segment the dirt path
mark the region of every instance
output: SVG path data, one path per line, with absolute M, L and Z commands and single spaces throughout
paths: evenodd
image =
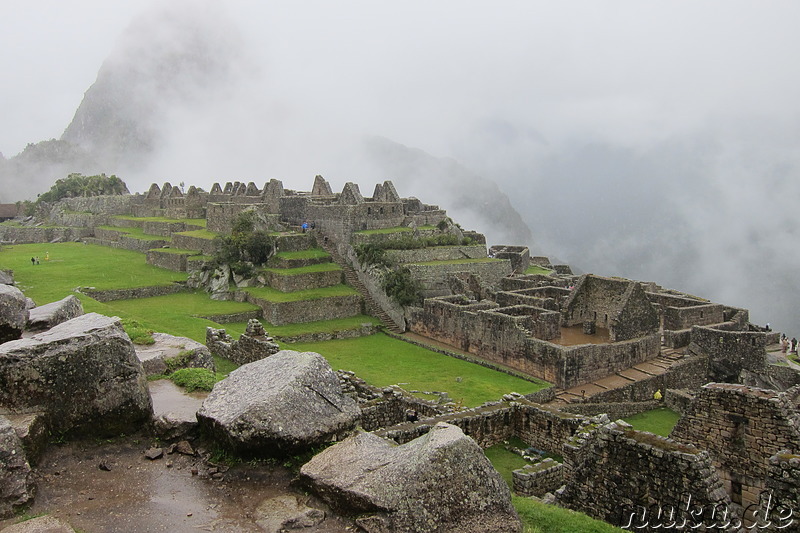
M 88 533 L 111 532 L 194 532 L 203 531 L 226 532 L 263 532 L 257 521 L 269 517 L 257 508 L 265 499 L 290 494 L 304 501 L 310 498 L 290 485 L 294 474 L 282 466 L 241 464 L 215 476 L 223 479 L 213 479 L 214 469 L 201 458 L 175 453 L 150 462 L 142 453 L 152 444 L 149 437 L 130 437 L 109 443 L 82 442 L 51 446 L 42 457 L 37 468 L 37 496 L 28 513 L 33 515 L 45 513 L 61 518 L 77 530 Z M 335 517 L 319 500 L 310 499 L 309 506 L 326 510 L 326 519 L 317 526 L 302 529 L 306 532 L 344 533 L 353 531 L 352 522 Z M 0 530 L 16 521 L 12 520 L 0 521 Z

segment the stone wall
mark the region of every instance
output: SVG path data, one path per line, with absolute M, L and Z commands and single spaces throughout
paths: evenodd
M 338 285 L 343 283 L 343 273 L 341 269 L 335 270 L 319 272 L 311 272 L 299 274 L 270 270 L 264 271 L 263 274 L 267 285 L 282 292 L 293 292 L 307 289 L 320 288 Z
M 76 212 L 86 212 L 103 215 L 127 215 L 131 214 L 133 206 L 141 202 L 142 198 L 138 195 L 108 195 L 103 196 L 65 198 L 60 200 L 54 209 Z
M 622 387 L 602 392 L 592 396 L 592 402 L 626 402 L 631 401 L 638 402 L 651 400 L 656 390 L 661 390 L 663 394 L 667 389 L 690 388 L 698 388 L 708 382 L 708 359 L 703 356 L 692 356 L 675 363 L 665 373 L 631 383 Z
M 670 330 L 680 330 L 689 328 L 695 325 L 702 326 L 721 323 L 725 321 L 724 316 L 725 305 L 708 303 L 691 307 L 680 307 L 682 308 L 668 307 L 663 309 L 663 328 Z
M 600 414 L 607 414 L 610 419 L 615 420 L 629 417 L 658 408 L 664 405 L 661 401 L 653 400 L 636 402 L 575 403 L 561 407 L 561 411 L 588 416 L 594 416 Z
M 717 328 L 694 326 L 691 335 L 690 352 L 707 355 L 709 359 L 709 381 L 724 382 L 739 382 L 740 376 L 743 369 L 755 373 L 766 373 L 766 334 L 762 332 L 736 331 L 729 331 Z
M 379 331 L 379 326 L 376 326 L 371 323 L 363 323 L 360 327 L 327 332 L 319 332 L 293 335 L 289 336 L 283 335 L 275 335 L 280 342 L 287 343 L 298 343 L 319 342 L 363 337 L 375 334 Z
M 198 254 L 193 251 L 183 251 L 177 252 L 172 249 L 151 249 L 146 252 L 146 260 L 148 264 L 158 267 L 180 272 L 187 272 L 187 258 Z
M 377 434 L 396 441 L 401 444 L 423 435 L 438 422 L 444 422 L 455 425 L 485 448 L 507 440 L 512 437 L 517 437 L 535 448 L 559 454 L 564 446 L 586 422 L 586 418 L 518 399 L 511 402 L 498 402 L 455 413 L 438 415 L 423 419 L 416 423 L 406 423 L 377 430 Z
M 405 250 L 386 250 L 385 257 L 390 261 L 397 263 L 410 263 L 434 261 L 440 261 L 487 258 L 486 247 L 482 245 L 472 245 L 470 246 L 439 246 Z
M 772 528 L 763 528 L 767 531 L 789 531 L 791 526 L 796 526 L 800 518 L 797 513 L 800 508 L 800 455 L 792 453 L 787 450 L 782 451 L 770 457 L 766 483 L 767 495 L 772 497 L 772 505 L 780 514 L 776 520 L 775 512 L 769 516 L 772 522 Z
M 496 286 L 502 278 L 511 273 L 511 263 L 507 260 L 496 260 L 487 262 L 471 263 L 464 263 L 416 264 L 410 263 L 405 265 L 411 272 L 412 277 L 423 284 L 423 295 L 427 297 L 450 294 L 449 286 L 447 282 L 448 275 L 463 272 L 469 272 L 480 277 L 485 283 Z
M 760 494 L 764 489 L 770 470 L 770 457 L 787 450 L 791 453 L 800 453 L 800 431 L 798 427 L 798 415 L 794 401 L 794 390 L 785 393 L 733 384 L 711 383 L 702 387 L 689 408 L 676 425 L 671 434 L 674 439 L 691 444 L 707 451 L 725 483 L 725 487 L 734 502 L 744 507 L 758 503 Z
M 437 229 L 415 229 L 412 231 L 400 231 L 389 233 L 361 233 L 357 232 L 352 234 L 350 244 L 353 246 L 368 244 L 381 245 L 395 240 L 407 238 L 429 237 L 437 235 L 442 233 Z M 483 246 L 484 256 L 487 250 Z
M 118 300 L 136 299 L 173 294 L 186 291 L 185 285 L 175 283 L 170 285 L 133 288 L 129 289 L 101 290 L 82 288 L 80 292 L 87 295 L 100 302 L 106 302 Z
M 512 471 L 513 492 L 519 496 L 531 496 L 542 497 L 548 492 L 553 493 L 564 484 L 566 468 L 563 464 L 548 458 L 536 464 L 526 466 L 522 469 Z
M 93 228 L 53 227 L 28 227 L 4 225 L 0 225 L 0 242 L 8 243 L 23 244 L 59 242 L 76 241 L 93 235 Z
M 513 316 L 497 312 L 492 307 L 494 302 L 469 303 L 454 297 L 429 299 L 425 300 L 423 309 L 411 309 L 410 329 L 414 332 L 440 341 L 493 362 L 498 363 L 565 388 L 598 379 L 616 371 L 622 370 L 656 356 L 659 352 L 660 341 L 657 335 L 619 343 L 591 345 L 562 346 L 534 338 L 530 334 L 531 322 L 530 317 Z
M 195 250 L 205 255 L 213 255 L 215 248 L 215 243 L 214 239 L 209 239 L 185 235 L 181 235 L 179 232 L 172 235 L 172 243 L 174 247 L 181 249 Z
M 280 347 L 266 333 L 258 320 L 252 319 L 248 322 L 247 330 L 237 340 L 233 340 L 224 329 L 215 329 L 207 326 L 206 333 L 206 345 L 212 353 L 230 360 L 240 365 L 260 360 L 270 356 L 280 351 Z
M 264 320 L 277 326 L 295 323 L 302 323 L 323 320 L 329 320 L 349 317 L 362 314 L 362 300 L 360 295 L 341 296 L 312 300 L 306 300 L 286 302 L 272 302 L 252 295 L 242 291 L 237 291 L 235 298 L 239 301 L 246 301 L 261 307 Z
M 662 531 L 665 518 L 657 513 L 660 507 L 667 514 L 671 508 L 688 519 L 693 518 L 684 511 L 688 497 L 692 498 L 690 505 L 692 509 L 718 505 L 733 509 L 707 453 L 650 433 L 634 431 L 628 424 L 608 423 L 588 433 L 583 433 L 576 437 L 571 451 L 565 455 L 565 463 L 568 469 L 566 486 L 556 494 L 558 504 L 618 526 L 634 527 L 641 531 Z M 728 527 L 714 530 L 734 532 L 739 528 Z

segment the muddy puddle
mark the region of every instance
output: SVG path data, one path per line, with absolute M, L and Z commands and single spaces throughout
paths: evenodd
M 215 479 L 208 472 L 215 472 L 215 466 L 198 457 L 174 453 L 153 461 L 144 457 L 144 451 L 153 444 L 160 445 L 149 437 L 129 437 L 111 442 L 80 442 L 49 446 L 36 468 L 37 492 L 35 502 L 27 514 L 49 514 L 64 520 L 77 530 L 87 532 L 194 532 L 203 531 L 226 532 L 261 532 L 266 531 L 256 522 L 270 518 L 257 508 L 265 499 L 290 495 L 326 512 L 325 521 L 302 531 L 341 533 L 354 531 L 352 523 L 334 516 L 326 506 L 290 485 L 295 474 L 280 465 L 245 463 L 233 466 Z M 16 520 L 0 521 L 0 530 Z
M 177 418 L 184 420 L 192 420 L 196 419 L 195 415 L 202 405 L 203 400 L 208 396 L 208 392 L 204 392 L 198 391 L 189 393 L 176 385 L 171 381 L 166 379 L 147 382 L 153 403 L 153 409 L 156 417 L 162 414 L 169 413 L 173 414 Z

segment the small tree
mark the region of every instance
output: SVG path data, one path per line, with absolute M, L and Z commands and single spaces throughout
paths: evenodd
M 399 304 L 403 306 L 411 305 L 420 301 L 421 297 L 422 286 L 420 282 L 413 279 L 410 270 L 406 267 L 400 268 L 388 271 L 383 281 L 383 288 L 387 295 L 393 298 Z

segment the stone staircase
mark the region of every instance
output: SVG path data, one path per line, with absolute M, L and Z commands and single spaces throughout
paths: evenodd
M 573 403 L 582 403 L 590 400 L 592 396 L 611 390 L 621 388 L 635 382 L 647 379 L 666 373 L 674 363 L 684 358 L 683 349 L 663 347 L 656 358 L 643 362 L 604 378 L 576 386 L 569 389 L 555 389 L 555 399 L 547 404 L 556 407 Z
M 338 252 L 332 239 L 326 239 L 320 232 L 318 242 L 321 246 L 342 269 L 346 283 L 358 291 L 364 300 L 365 306 L 368 314 L 379 319 L 383 325 L 388 331 L 398 334 L 404 333 L 404 330 L 395 323 L 391 318 L 374 300 L 367 289 L 361 281 L 353 268 Z

